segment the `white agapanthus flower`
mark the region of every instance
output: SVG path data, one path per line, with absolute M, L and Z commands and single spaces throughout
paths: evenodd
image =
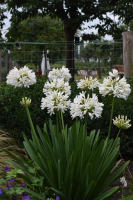
M 18 87 L 28 87 L 33 84 L 36 83 L 36 77 L 34 72 L 27 67 L 25 65 L 24 67 L 19 69 L 19 70 L 15 67 L 10 71 L 6 78 L 7 78 L 7 79 L 6 83 L 13 86 Z
M 118 76 L 118 70 L 113 70 L 112 74 L 110 71 L 109 74 L 110 76 L 106 77 L 108 78 L 104 78 L 103 83 L 99 85 L 99 93 L 103 95 L 104 96 L 109 95 L 113 95 L 115 97 L 122 98 L 126 100 L 129 95 L 131 92 L 130 84 L 127 84 L 125 77 L 124 76 L 121 80 Z
M 56 111 L 62 110 L 63 113 L 69 108 L 70 104 L 70 100 L 68 100 L 68 95 L 65 94 L 65 95 L 61 92 L 56 91 L 52 91 L 44 98 L 42 98 L 41 104 L 41 108 L 42 110 L 46 108 L 48 109 L 48 112 L 50 115 L 55 114 Z
M 117 119 L 117 117 L 115 117 L 115 121 L 113 118 L 113 124 L 119 128 L 125 129 L 129 129 L 127 128 L 131 127 L 131 124 L 129 124 L 131 120 L 127 119 L 127 115 L 125 118 L 124 115 L 119 116 L 121 115 L 119 115 Z
M 45 95 L 46 95 L 52 91 L 54 91 L 54 90 L 59 92 L 63 92 L 65 94 L 70 95 L 71 93 L 71 89 L 68 82 L 65 82 L 63 78 L 58 78 L 56 79 L 55 79 L 52 81 L 51 82 L 47 81 L 44 86 L 43 91 Z
M 51 71 L 49 72 L 48 77 L 50 81 L 51 81 L 58 78 L 63 78 L 65 82 L 66 81 L 70 81 L 69 80 L 71 77 L 71 75 L 68 69 L 69 68 L 67 68 L 64 66 L 63 65 L 61 69 L 55 69 L 55 68 Z
M 116 83 L 115 85 L 113 95 L 114 93 L 114 97 L 122 98 L 126 100 L 129 95 L 131 92 L 130 84 L 127 84 L 125 77 L 124 77 L 117 82 Z
M 100 85 L 99 84 L 99 83 L 96 77 L 94 80 L 91 76 L 89 78 L 81 79 L 78 83 L 77 85 L 78 87 L 79 88 L 87 90 L 88 89 L 92 89 L 92 90 Z
M 73 118 L 77 117 L 84 118 L 84 117 L 88 112 L 88 114 L 92 120 L 94 117 L 94 116 L 98 118 L 100 117 L 103 109 L 104 104 L 98 102 L 98 97 L 94 93 L 91 99 L 88 94 L 87 98 L 85 98 L 85 97 L 85 92 L 83 92 L 81 93 L 75 97 L 73 104 L 72 102 L 70 108 L 70 113 L 72 117 Z
M 123 185 L 123 187 L 127 187 L 127 182 L 125 178 L 126 177 L 122 177 L 121 179 L 120 177 L 120 181 Z

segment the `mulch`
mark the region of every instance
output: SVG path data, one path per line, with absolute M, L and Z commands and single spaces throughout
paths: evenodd
M 133 191 L 131 194 L 131 184 L 133 183 L 133 179 L 131 177 L 132 174 L 133 177 L 133 155 L 125 155 L 127 156 L 123 156 L 123 160 L 121 162 L 114 171 L 114 172 L 118 170 L 124 163 L 125 162 L 130 160 L 130 162 L 125 171 L 125 175 L 124 175 L 127 182 L 127 187 L 123 188 L 123 196 L 125 196 L 125 197 L 133 195 Z M 107 189 L 110 189 L 114 187 L 119 186 L 121 188 L 120 191 L 119 191 L 115 194 L 108 198 L 108 200 L 118 200 L 122 198 L 122 186 L 123 186 L 121 182 L 120 183 L 120 179 L 117 180 L 108 187 Z M 133 190 L 133 184 L 132 186 L 132 192 Z M 128 172 L 130 171 L 130 173 Z M 128 170 L 129 168 L 129 171 Z M 131 173 L 131 175 L 130 174 Z

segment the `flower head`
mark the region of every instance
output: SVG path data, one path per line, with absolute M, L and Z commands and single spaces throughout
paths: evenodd
M 68 95 L 64 95 L 63 93 L 56 91 L 52 91 L 44 98 L 42 98 L 41 105 L 41 109 L 47 108 L 48 110 L 48 112 L 50 115 L 55 114 L 56 111 L 62 110 L 63 113 L 69 108 L 70 104 L 70 100 L 68 100 Z
M 78 88 L 85 89 L 92 89 L 92 90 L 97 87 L 98 87 L 99 83 L 97 79 L 96 78 L 94 79 L 90 76 L 89 78 L 81 79 L 78 84 L 77 83 Z
M 46 95 L 50 92 L 56 90 L 54 91 L 63 92 L 65 94 L 70 95 L 71 93 L 70 87 L 68 82 L 65 82 L 63 78 L 57 78 L 56 80 L 56 78 L 51 81 L 52 82 L 47 81 L 44 86 L 43 91 L 45 95 L 46 93 Z
M 28 107 L 31 103 L 31 99 L 26 97 L 25 96 L 25 101 L 24 99 L 23 97 L 21 102 L 20 100 L 20 103 L 24 106 L 25 106 L 25 102 L 26 102 L 26 104 Z
M 7 182 L 11 182 L 10 183 L 14 181 L 16 179 L 11 179 Z
M 122 177 L 121 179 L 120 177 L 120 181 L 123 185 L 123 187 L 127 187 L 127 182 L 125 178 L 126 177 Z
M 12 198 L 12 200 L 17 200 L 17 196 L 13 195 Z
M 0 186 L 0 196 L 2 193 L 2 188 Z
M 98 102 L 98 99 L 96 95 L 94 93 L 91 99 L 88 94 L 87 98 L 85 98 L 85 92 L 83 92 L 81 93 L 75 97 L 74 101 L 75 102 L 71 103 L 70 108 L 70 113 L 73 119 L 74 118 L 79 116 L 81 119 L 84 118 L 84 114 L 85 116 L 88 112 L 88 116 L 89 115 L 92 120 L 94 116 L 98 118 L 99 116 L 100 118 L 103 108 L 102 109 L 103 105 L 103 104 Z
M 36 77 L 34 72 L 31 72 L 33 71 L 28 68 L 29 67 L 24 66 L 24 67 L 19 69 L 19 70 L 15 67 L 10 71 L 6 78 L 7 78 L 7 79 L 6 83 L 13 86 L 18 87 L 28 87 L 33 84 L 36 83 Z
M 55 68 L 51 71 L 49 73 L 48 77 L 50 81 L 54 80 L 56 77 L 56 79 L 59 78 L 63 78 L 65 82 L 66 81 L 69 81 L 70 77 L 71 79 L 71 74 L 69 72 L 68 68 L 64 68 L 66 67 L 64 66 L 63 65 L 61 69 L 55 69 Z
M 10 171 L 10 167 L 9 169 L 6 165 L 4 168 L 6 171 Z
M 60 200 L 60 197 L 58 196 L 56 196 L 56 200 Z
M 7 182 L 7 189 L 6 187 L 7 190 L 11 188 L 11 187 Z
M 126 115 L 125 119 L 123 114 L 122 116 L 121 114 L 121 117 L 119 114 L 118 119 L 116 116 L 114 121 L 114 118 L 113 120 L 113 124 L 119 128 L 125 129 L 129 129 L 127 128 L 131 127 L 131 124 L 128 123 L 132 120 L 128 120 Z
M 21 187 L 24 187 L 25 186 L 25 182 L 24 181 L 21 185 Z
M 29 196 L 24 196 L 23 195 L 22 200 L 30 200 Z
M 113 95 L 115 97 L 122 98 L 126 100 L 130 93 L 131 93 L 131 89 L 129 83 L 128 85 L 124 76 L 121 80 L 117 75 L 118 75 L 118 71 L 117 70 L 113 70 L 113 73 L 109 72 L 110 77 L 109 75 L 107 78 L 104 78 L 103 83 L 99 85 L 99 90 L 100 94 L 102 94 L 104 96 L 109 95 Z

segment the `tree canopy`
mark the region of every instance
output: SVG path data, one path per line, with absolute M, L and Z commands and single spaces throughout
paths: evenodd
M 51 44 L 53 45 L 41 45 L 42 42 L 43 43 L 56 41 L 61 41 L 63 42 L 65 40 L 64 35 L 63 22 L 59 19 L 53 19 L 52 20 L 50 16 L 40 17 L 38 14 L 37 16 L 29 18 L 29 17 L 26 19 L 22 21 L 17 25 L 13 22 L 11 24 L 6 35 L 7 39 L 7 42 L 16 42 L 14 41 L 20 42 L 24 42 L 24 44 L 22 43 L 21 47 L 21 51 L 17 52 L 17 55 L 16 52 L 16 48 L 13 44 L 12 46 L 11 57 L 15 60 L 17 60 L 17 63 L 21 66 L 22 66 L 26 63 L 26 64 L 30 63 L 31 58 L 31 56 L 33 60 L 32 63 L 37 67 L 40 59 L 42 61 L 42 57 L 43 51 L 46 51 L 46 46 L 49 50 L 49 55 L 53 59 L 49 60 L 53 63 L 56 60 L 58 56 L 62 57 L 65 54 L 63 50 L 65 49 L 65 45 Z M 32 43 L 25 46 L 25 42 Z M 38 42 L 40 45 L 37 45 Z
M 26 19 L 18 23 L 17 27 L 13 20 L 10 26 L 6 35 L 8 42 L 20 41 L 23 42 L 42 42 L 59 41 L 64 41 L 65 39 L 64 35 L 63 22 L 59 19 L 56 18 L 52 20 L 50 16 L 46 16 L 43 18 L 38 15 L 36 16 L 31 18 L 29 17 Z M 17 31 L 14 31 L 15 30 Z
M 106 34 L 112 35 L 118 32 L 119 30 L 116 23 L 114 21 L 110 16 L 110 14 L 117 15 L 121 18 L 123 18 L 127 21 L 133 19 L 132 8 L 132 0 L 95 0 L 25 0 L 21 1 L 15 0 L 2 0 L 2 2 L 6 4 L 12 16 L 11 19 L 16 24 L 25 19 L 29 17 L 33 17 L 38 14 L 42 17 L 48 15 L 52 17 L 58 17 L 63 21 L 64 25 L 64 29 L 66 41 L 70 41 L 68 42 L 72 44 L 67 44 L 66 67 L 70 68 L 72 75 L 75 75 L 73 70 L 74 66 L 73 54 L 69 52 L 73 52 L 73 45 L 74 37 L 76 30 L 81 28 L 82 23 L 86 21 L 89 22 L 99 18 L 99 23 L 93 26 L 98 29 L 98 33 L 102 36 Z M 93 34 L 91 37 L 94 36 L 96 40 L 96 38 Z M 90 34 L 87 38 L 89 39 Z

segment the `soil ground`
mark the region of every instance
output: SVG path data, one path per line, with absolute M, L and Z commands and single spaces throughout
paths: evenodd
M 130 160 L 130 162 L 125 171 L 125 175 L 124 175 L 127 182 L 127 188 L 126 186 L 123 190 L 123 196 L 129 196 L 133 195 L 133 179 L 131 177 L 132 174 L 133 177 L 133 155 L 125 155 L 127 156 L 123 156 L 123 161 L 121 161 L 121 162 L 114 171 L 118 170 L 119 167 L 120 169 L 120 165 L 121 167 L 124 163 L 125 162 Z M 114 187 L 119 186 L 121 188 L 120 191 L 119 191 L 115 194 L 108 198 L 108 200 L 118 200 L 122 198 L 122 182 L 121 184 L 120 179 L 117 180 L 106 189 L 110 189 Z M 131 189 L 129 188 L 132 188 L 132 192 L 131 194 Z M 132 187 L 131 185 L 132 183 Z M 130 170 L 130 173 L 129 172 Z M 130 174 L 131 173 L 131 175 Z

